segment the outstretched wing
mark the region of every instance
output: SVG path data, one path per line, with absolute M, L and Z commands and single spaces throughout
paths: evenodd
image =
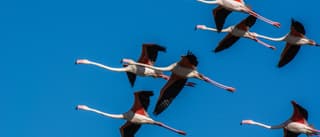
M 149 65 L 153 65 L 157 58 L 158 53 L 159 51 L 166 52 L 166 48 L 157 44 L 143 44 L 142 47 L 142 52 L 140 57 L 138 61 L 140 63 L 148 64 Z
M 245 30 L 247 30 L 252 27 L 255 23 L 257 19 L 257 18 L 251 15 L 249 16 L 236 25 L 236 27 L 240 27 L 241 28 L 245 27 Z
M 135 98 L 134 99 L 134 103 L 131 109 L 134 113 L 136 113 L 147 116 L 148 115 L 146 110 L 147 110 L 150 103 L 150 97 L 153 96 L 153 92 L 151 91 L 139 91 L 134 93 Z
M 172 74 L 169 80 L 161 90 L 160 95 L 156 104 L 156 106 L 153 113 L 156 115 L 158 115 L 164 111 L 172 102 L 175 98 L 180 92 L 183 88 L 187 81 L 187 79 L 185 78 L 181 78 L 178 76 L 174 74 Z
M 299 22 L 294 20 L 293 18 L 291 21 L 291 31 L 295 31 L 300 33 L 304 35 L 305 35 L 306 31 L 305 33 L 305 29 L 303 25 L 301 25 L 303 24 Z
M 308 111 L 300 105 L 298 104 L 294 101 L 290 102 L 292 103 L 294 110 L 293 114 L 291 118 L 291 121 L 297 122 L 301 123 L 306 124 L 308 119 Z
M 299 45 L 294 45 L 287 43 L 284 50 L 282 51 L 280 60 L 278 64 L 279 69 L 280 68 L 289 63 L 296 55 L 300 49 L 301 46 Z
M 131 72 L 126 72 L 128 78 L 130 83 L 131 87 L 133 87 L 136 79 L 136 74 L 135 74 Z
M 230 47 L 241 38 L 236 36 L 235 36 L 230 33 L 228 33 L 223 40 L 219 42 L 218 46 L 215 48 L 214 52 L 219 52 Z
M 216 27 L 219 33 L 223 28 L 224 24 L 227 17 L 232 11 L 228 10 L 225 8 L 221 6 L 219 6 L 213 10 L 212 13 L 214 17 L 214 22 L 215 20 Z
M 135 133 L 138 131 L 141 126 L 140 124 L 130 123 L 132 122 L 126 122 L 120 129 L 121 136 L 124 137 L 134 137 Z
M 179 66 L 188 68 L 192 69 L 196 69 L 197 66 L 199 62 L 198 61 L 196 56 L 190 51 L 189 52 L 188 50 L 187 55 L 182 56 L 182 58 L 178 63 Z

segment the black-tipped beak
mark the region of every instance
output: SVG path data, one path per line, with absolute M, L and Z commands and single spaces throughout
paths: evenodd
M 196 32 L 198 30 L 197 26 L 195 26 L 194 29 Z

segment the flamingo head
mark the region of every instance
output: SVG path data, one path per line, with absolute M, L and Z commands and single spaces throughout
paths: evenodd
M 133 60 L 131 59 L 127 59 L 125 58 L 120 61 L 123 63 L 132 64 L 130 65 L 137 63 Z
M 76 64 L 89 64 L 91 62 L 89 60 L 85 59 L 77 59 L 75 63 Z
M 252 120 L 242 120 L 240 124 L 240 125 L 247 124 L 253 124 L 255 122 Z
M 204 25 L 196 25 L 195 30 L 200 30 L 198 29 L 204 30 L 208 27 Z
M 76 110 L 88 110 L 90 108 L 88 106 L 84 105 L 77 105 L 76 108 Z

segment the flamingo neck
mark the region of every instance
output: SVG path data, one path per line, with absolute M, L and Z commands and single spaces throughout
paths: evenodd
M 286 37 L 288 36 L 286 35 L 282 37 L 276 38 L 274 38 L 263 35 L 255 33 L 254 35 L 259 38 L 261 38 L 273 41 L 283 41 L 285 38 Z
M 96 109 L 91 108 L 87 108 L 89 109 L 86 109 L 86 111 L 90 111 L 104 116 L 117 119 L 124 119 L 124 116 L 121 114 L 111 114 L 104 112 L 101 111 Z
M 235 26 L 230 26 L 230 27 L 223 29 L 220 31 L 221 32 L 231 32 L 234 27 Z M 220 32 L 216 29 L 216 28 L 205 27 L 207 28 L 203 28 L 203 30 L 214 31 L 215 32 Z
M 219 0 L 212 1 L 200 0 L 196 0 L 199 2 L 207 4 L 219 4 Z
M 166 67 L 158 67 L 145 64 L 136 62 L 130 62 L 130 64 L 142 66 L 156 70 L 161 71 L 171 71 L 176 65 L 177 67 L 177 63 L 174 63 Z
M 249 124 L 255 125 L 269 129 L 279 129 L 284 127 L 284 124 L 276 125 L 277 126 L 272 126 L 261 123 L 255 121 L 251 121 L 253 122 Z
M 90 61 L 89 60 L 88 64 L 100 67 L 101 68 L 103 68 L 111 71 L 122 72 L 126 71 L 126 68 L 115 68 L 104 65 L 96 62 Z

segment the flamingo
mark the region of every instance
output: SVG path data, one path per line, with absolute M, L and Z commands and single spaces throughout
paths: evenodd
M 249 31 L 250 27 L 251 27 L 255 24 L 256 20 L 257 19 L 253 16 L 251 15 L 249 16 L 238 24 L 234 26 L 231 26 L 227 28 L 221 30 L 221 32 L 227 32 L 228 34 L 218 45 L 214 52 L 218 52 L 228 48 L 230 47 L 242 37 L 250 39 L 255 41 L 261 44 L 266 47 L 274 50 L 276 49 L 275 47 L 265 43 L 254 36 L 252 32 Z M 196 25 L 196 30 L 201 29 L 199 30 L 217 31 L 215 32 L 219 31 L 217 29 L 208 27 L 204 25 Z
M 123 63 L 124 62 L 131 64 L 139 65 L 152 68 L 153 69 L 160 71 L 171 71 L 172 73 L 169 80 L 160 91 L 160 95 L 156 104 L 156 107 L 153 113 L 156 115 L 158 115 L 166 109 L 180 92 L 182 89 L 188 78 L 192 78 L 191 77 L 199 79 L 212 84 L 220 88 L 224 89 L 228 91 L 233 92 L 235 91 L 235 88 L 227 86 L 224 85 L 212 80 L 204 75 L 198 72 L 196 66 L 197 68 L 198 63 L 197 58 L 194 54 L 189 51 L 188 51 L 187 55 L 181 57 L 183 58 L 178 62 L 174 63 L 169 66 L 165 67 L 156 67 L 140 63 L 134 62 L 133 60 L 127 59 L 123 59 Z
M 244 124 L 249 124 L 258 126 L 263 127 L 269 129 L 281 129 L 281 127 L 284 131 L 284 137 L 297 137 L 300 133 L 309 135 L 307 136 L 314 135 L 318 135 L 320 132 L 320 130 L 315 129 L 312 125 L 309 125 L 307 121 L 308 119 L 308 114 L 307 110 L 300 105 L 295 102 L 296 101 L 291 101 L 291 102 L 293 106 L 294 110 L 293 114 L 290 119 L 279 125 L 273 126 L 271 126 L 261 123 L 251 120 L 242 120 L 241 125 Z
M 280 27 L 280 23 L 272 21 L 260 15 L 252 10 L 251 9 L 250 7 L 246 6 L 244 0 L 216 0 L 212 1 L 204 0 L 198 0 L 196 1 L 208 4 L 215 4 L 220 5 L 212 11 L 218 32 L 220 32 L 222 29 L 226 19 L 229 14 L 233 11 L 235 11 L 247 13 L 265 22 L 277 27 Z
M 111 67 L 86 59 L 78 59 L 77 61 L 76 59 L 76 64 L 88 64 L 100 67 L 111 71 L 120 72 L 126 72 L 130 83 L 133 88 L 136 78 L 136 76 L 151 76 L 155 78 L 162 78 L 168 81 L 169 77 L 169 76 L 164 75 L 161 71 L 159 71 L 141 66 L 133 65 L 129 65 L 125 64 L 123 68 L 115 68 Z M 165 52 L 166 48 L 157 44 L 143 44 L 142 47 L 142 52 L 138 62 L 150 65 L 154 65 L 155 62 L 157 58 L 158 52 Z M 191 82 L 190 82 L 185 85 L 193 87 L 196 84 Z
M 120 129 L 121 135 L 123 137 L 134 137 L 135 133 L 138 131 L 142 124 L 147 124 L 156 125 L 165 128 L 182 135 L 186 135 L 186 132 L 179 130 L 173 128 L 168 126 L 161 122 L 156 121 L 149 117 L 147 111 L 150 101 L 150 96 L 154 96 L 152 91 L 140 91 L 134 93 L 134 103 L 132 107 L 128 112 L 121 114 L 111 114 L 92 108 L 89 107 L 85 105 L 79 105 L 75 108 L 78 110 L 82 110 L 89 111 L 108 117 L 116 119 L 123 119 L 127 121 Z
M 291 21 L 291 31 L 287 34 L 282 37 L 278 38 L 273 38 L 255 33 L 253 35 L 259 38 L 261 38 L 273 41 L 285 41 L 286 43 L 286 45 L 283 51 L 282 51 L 280 59 L 278 63 L 278 67 L 280 68 L 284 66 L 290 62 L 296 55 L 300 49 L 301 45 L 305 45 L 305 44 L 313 46 L 320 46 L 320 45 L 315 42 L 315 41 L 310 39 L 305 36 L 305 29 L 303 25 L 299 22 L 293 19 Z

